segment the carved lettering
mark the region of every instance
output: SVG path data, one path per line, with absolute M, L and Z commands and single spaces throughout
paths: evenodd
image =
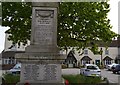
M 35 14 L 36 12 L 35 17 L 35 28 L 34 39 L 34 43 L 44 45 L 49 45 L 53 43 L 53 31 L 55 31 L 51 28 L 53 28 L 53 21 L 54 17 L 53 19 L 54 13 L 54 11 L 52 10 L 34 10 L 36 11 Z
M 38 64 L 40 65 L 32 64 L 27 64 L 29 65 L 25 65 L 24 68 L 25 69 L 24 72 L 24 78 L 25 80 L 29 80 L 42 81 L 40 80 L 44 81 L 53 80 L 57 80 L 57 73 L 58 69 L 57 71 L 57 65 L 51 65 L 45 64 L 47 65 Z

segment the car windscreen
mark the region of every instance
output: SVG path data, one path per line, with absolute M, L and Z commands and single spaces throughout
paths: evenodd
M 87 69 L 97 70 L 99 68 L 96 66 L 87 66 Z

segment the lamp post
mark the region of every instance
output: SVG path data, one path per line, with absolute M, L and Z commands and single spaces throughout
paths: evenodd
M 103 50 L 101 46 L 100 50 L 101 60 L 101 66 L 103 66 L 102 57 Z

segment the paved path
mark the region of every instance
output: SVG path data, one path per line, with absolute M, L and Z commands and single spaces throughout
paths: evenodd
M 116 74 L 112 74 L 114 73 L 112 71 L 108 71 L 105 69 L 106 70 L 101 70 L 101 74 L 102 76 L 107 78 L 108 79 L 110 83 L 118 83 L 118 77 L 120 77 L 120 75 Z M 120 80 L 119 79 L 119 81 L 120 81 Z
M 80 74 L 80 69 L 76 68 L 72 69 L 74 68 L 68 68 L 66 69 L 62 69 L 62 74 L 65 75 L 72 74 L 73 75 Z

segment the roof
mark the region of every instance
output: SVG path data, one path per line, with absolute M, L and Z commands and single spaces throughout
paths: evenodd
M 112 40 L 111 43 L 107 44 L 104 44 L 106 43 L 102 41 L 98 41 L 90 42 L 92 43 L 87 46 L 90 46 L 95 43 L 97 43 L 99 47 L 106 47 L 104 46 L 108 45 L 108 47 L 116 47 L 120 46 L 120 40 Z
M 15 64 L 6 64 L 2 65 L 2 70 L 9 70 L 15 66 Z
M 82 60 L 92 60 L 89 56 L 86 56 L 82 57 L 81 61 Z
M 2 58 L 14 57 L 16 53 L 25 53 L 25 51 L 3 51 L 2 54 Z
M 71 50 L 67 56 L 67 60 L 73 60 L 77 61 L 77 59 L 75 57 L 73 52 Z
M 102 60 L 113 60 L 111 57 L 107 56 Z

